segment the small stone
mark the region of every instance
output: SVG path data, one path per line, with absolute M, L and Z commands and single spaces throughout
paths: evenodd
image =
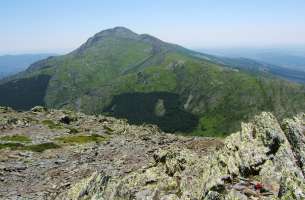
M 47 108 L 46 108 L 42 106 L 36 106 L 32 108 L 31 111 L 35 113 L 46 112 L 48 111 Z
M 58 165 L 62 164 L 66 162 L 66 160 L 60 159 L 58 161 L 57 159 L 54 163 Z

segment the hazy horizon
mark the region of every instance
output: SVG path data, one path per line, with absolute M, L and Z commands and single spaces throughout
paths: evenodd
M 196 48 L 188 47 L 189 49 L 208 54 L 221 56 L 236 57 L 244 57 L 242 56 L 244 53 L 253 52 L 263 52 L 282 53 L 294 55 L 297 55 L 305 57 L 305 45 L 301 45 L 301 46 L 296 45 L 294 46 L 272 46 L 268 47 L 264 46 L 260 47 L 251 46 L 229 47 L 204 47 L 200 48 L 200 47 Z M 33 50 L 16 52 L 0 52 L 0 56 L 4 56 L 25 55 L 49 54 L 60 55 L 64 55 L 71 52 L 71 51 L 75 50 L 78 46 L 77 47 L 69 49 L 61 49 L 47 50 L 37 51 Z
M 84 1 L 68 1 L 51 0 L 39 1 L 31 0 L 25 1 L 11 0 L 0 2 L 0 24 L 2 28 L 0 35 L 0 54 L 49 53 L 66 53 L 76 48 L 97 32 L 117 26 L 124 26 L 138 33 L 147 33 L 168 42 L 179 44 L 192 49 L 217 48 L 281 48 L 297 46 L 305 47 L 305 2 L 300 0 L 293 0 L 289 1 L 281 0 L 274 2 L 259 0 L 252 2 L 239 0 L 231 1 L 220 0 L 216 1 L 198 1 L 194 0 L 177 2 L 173 0 L 163 1 L 159 0 L 153 1 L 143 0 L 127 1 L 119 0 L 104 2 L 93 0 L 89 3 Z

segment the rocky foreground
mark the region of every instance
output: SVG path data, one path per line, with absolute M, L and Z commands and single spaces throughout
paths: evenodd
M 88 116 L 80 113 L 58 110 L 50 110 L 40 107 L 36 107 L 30 112 L 17 112 L 8 108 L 0 108 L 0 199 L 65 199 L 85 200 L 89 199 L 114 200 L 132 199 L 141 200 L 180 200 L 256 199 L 305 199 L 305 114 L 300 114 L 292 119 L 288 119 L 279 123 L 271 113 L 263 113 L 257 116 L 249 123 L 242 123 L 241 131 L 233 134 L 224 140 L 209 138 L 188 137 L 162 133 L 157 127 L 149 125 L 141 126 L 130 125 L 125 121 L 103 116 Z

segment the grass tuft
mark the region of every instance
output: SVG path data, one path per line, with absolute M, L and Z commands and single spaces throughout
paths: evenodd
M 62 129 L 63 127 L 59 124 L 58 124 L 51 120 L 46 120 L 42 121 L 42 124 L 49 127 L 51 129 Z
M 23 147 L 24 147 L 24 145 L 20 143 L 0 143 L 0 149 L 3 149 L 8 148 L 12 150 L 17 150 Z
M 28 136 L 22 135 L 14 135 L 10 136 L 4 136 L 0 138 L 1 141 L 5 141 L 18 142 L 22 142 L 26 143 L 31 142 L 31 140 Z
M 50 142 L 49 143 L 45 143 L 32 145 L 26 146 L 23 147 L 22 150 L 26 150 L 36 152 L 42 153 L 43 152 L 46 150 L 51 149 L 55 149 L 60 148 L 60 146 L 54 143 Z
M 91 135 L 80 135 L 66 136 L 55 138 L 55 140 L 63 143 L 74 144 L 83 144 L 93 142 L 102 142 L 106 140 L 106 138 L 102 136 L 95 134 Z
M 60 146 L 54 143 L 44 143 L 40 144 L 26 145 L 19 143 L 3 143 L 1 144 L 0 145 L 0 149 L 10 148 L 8 149 L 13 150 L 18 150 L 31 151 L 41 153 L 45 151 L 45 150 L 52 149 L 60 148 Z

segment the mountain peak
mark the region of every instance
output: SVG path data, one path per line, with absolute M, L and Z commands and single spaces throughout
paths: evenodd
M 134 32 L 129 29 L 125 27 L 121 26 L 117 26 L 115 27 L 107 30 L 112 30 L 118 32 Z
M 111 37 L 120 38 L 132 39 L 136 39 L 140 36 L 139 35 L 129 29 L 124 27 L 119 26 L 113 28 L 104 30 L 100 32 L 99 32 L 92 37 L 88 39 L 86 43 L 85 43 L 73 52 L 71 53 L 80 53 L 82 52 L 89 47 L 90 47 L 97 43 L 105 38 Z
M 96 45 L 96 44 L 101 42 L 110 38 L 123 39 L 132 40 L 140 42 L 143 42 L 147 44 L 152 45 L 155 51 L 160 51 L 161 48 L 168 49 L 173 49 L 177 50 L 182 48 L 181 47 L 177 48 L 178 46 L 179 45 L 174 45 L 163 41 L 158 38 L 155 37 L 148 34 L 138 34 L 129 29 L 125 27 L 119 26 L 113 28 L 104 30 L 96 34 L 92 37 L 88 39 L 86 43 L 85 43 L 79 48 L 75 51 L 77 54 L 80 53 L 84 52 L 86 49 Z
M 124 37 L 129 38 L 129 37 L 133 38 L 139 35 L 135 33 L 129 29 L 125 27 L 119 26 L 109 29 L 104 30 L 96 34 L 93 38 L 97 37 L 108 36 L 113 36 Z

